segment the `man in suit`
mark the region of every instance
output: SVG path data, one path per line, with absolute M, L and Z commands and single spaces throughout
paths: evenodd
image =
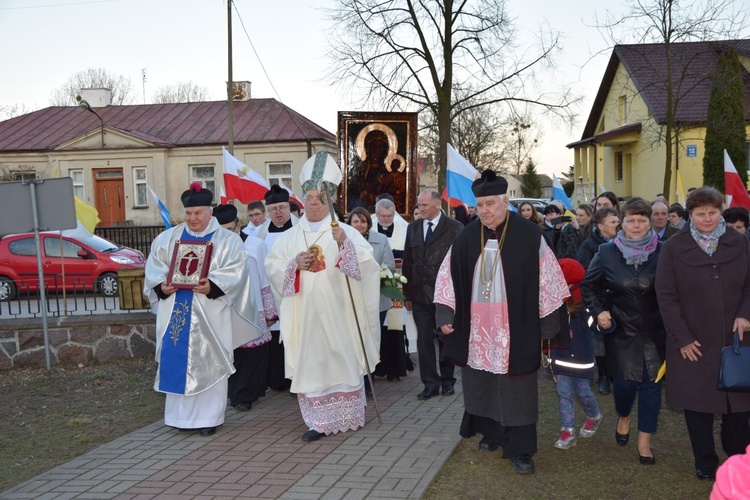
M 418 334 L 417 346 L 421 378 L 425 388 L 417 397 L 423 401 L 439 395 L 441 387 L 444 395 L 454 395 L 454 385 L 456 380 L 453 375 L 454 369 L 453 365 L 445 360 L 440 362 L 440 373 L 438 373 L 435 346 L 437 335 L 434 303 L 433 299 L 437 274 L 444 258 L 458 233 L 464 228 L 463 224 L 445 215 L 440 208 L 441 200 L 438 191 L 426 188 L 418 197 L 418 206 L 421 212 L 422 218 L 409 224 L 406 234 L 403 261 L 403 274 L 409 281 L 403 286 L 407 300 L 405 304 L 407 309 L 412 311 Z M 442 352 L 442 342 L 438 345 Z
M 677 233 L 678 229 L 669 224 L 669 216 L 668 212 L 669 208 L 666 204 L 661 201 L 656 200 L 651 203 L 652 212 L 651 219 L 652 228 L 657 235 L 660 241 L 665 241 L 673 235 Z

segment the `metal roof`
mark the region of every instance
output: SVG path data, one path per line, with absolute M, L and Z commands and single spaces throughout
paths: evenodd
M 712 83 L 712 76 L 720 53 L 734 47 L 740 56 L 750 57 L 750 40 L 727 40 L 723 41 L 672 43 L 670 51 L 673 72 L 675 85 L 675 94 L 679 100 L 675 119 L 676 123 L 686 125 L 697 125 L 706 123 L 708 105 Z M 623 65 L 649 109 L 655 121 L 659 124 L 666 123 L 667 100 L 666 85 L 666 72 L 667 64 L 665 44 L 653 44 L 623 45 L 615 46 L 598 91 L 581 138 L 584 141 L 593 137 L 607 97 L 612 85 L 619 63 Z M 750 76 L 745 69 L 745 119 L 750 122 Z M 579 144 L 577 142 L 567 145 L 570 147 Z
M 177 147 L 227 144 L 228 140 L 228 114 L 226 101 L 118 106 L 112 105 L 95 109 L 107 128 L 117 130 L 154 144 L 154 147 Z M 95 115 L 77 106 L 53 106 L 0 122 L 0 152 L 39 152 L 52 150 L 65 143 L 100 128 L 101 123 Z M 322 140 L 335 142 L 335 135 L 276 100 L 271 98 L 234 102 L 234 144 Z

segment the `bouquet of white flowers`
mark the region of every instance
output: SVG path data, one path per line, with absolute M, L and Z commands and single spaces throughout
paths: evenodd
M 408 281 L 406 277 L 396 272 L 392 272 L 384 263 L 380 269 L 380 293 L 387 297 L 396 300 L 406 300 L 402 290 L 402 284 Z

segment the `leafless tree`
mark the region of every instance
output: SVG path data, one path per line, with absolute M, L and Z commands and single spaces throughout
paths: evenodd
M 112 92 L 112 104 L 119 105 L 135 103 L 136 92 L 130 79 L 124 76 L 112 73 L 103 68 L 89 68 L 74 74 L 63 84 L 52 91 L 50 101 L 53 106 L 66 106 L 77 105 L 76 97 L 81 94 L 81 90 L 85 88 L 106 88 Z
M 10 119 L 19 116 L 35 111 L 24 104 L 20 104 L 16 103 L 11 105 L 0 106 L 0 120 Z
M 507 168 L 512 174 L 520 175 L 525 166 L 528 162 L 532 160 L 531 156 L 534 151 L 539 146 L 542 135 L 540 130 L 534 123 L 528 111 L 522 114 L 516 114 L 509 117 L 504 123 L 504 127 L 507 132 L 505 138 L 505 156 Z
M 664 194 L 671 192 L 672 169 L 677 158 L 676 150 L 679 146 L 681 133 L 684 126 L 675 120 L 678 110 L 693 87 L 703 78 L 710 78 L 709 74 L 697 76 L 691 73 L 691 60 L 679 60 L 679 56 L 672 45 L 682 42 L 718 40 L 738 37 L 747 24 L 747 11 L 742 7 L 742 3 L 735 0 L 697 0 L 691 1 L 669 0 L 627 0 L 624 14 L 618 14 L 607 11 L 601 20 L 596 16 L 596 25 L 605 37 L 615 44 L 637 44 L 656 43 L 663 44 L 666 58 L 666 67 L 652 69 L 662 75 L 657 84 L 667 96 L 665 124 L 657 124 L 659 141 L 667 145 L 663 189 Z M 648 65 L 652 64 L 648 56 L 651 52 L 643 51 L 643 62 Z M 694 54 L 688 57 L 694 58 L 698 55 Z
M 208 91 L 207 87 L 195 84 L 191 81 L 186 82 L 180 82 L 175 85 L 162 86 L 155 91 L 153 98 L 154 104 L 179 103 L 184 103 L 204 101 L 208 99 Z
M 337 0 L 337 6 L 329 11 L 329 18 L 336 27 L 331 38 L 331 80 L 362 96 L 362 101 L 390 109 L 414 109 L 431 112 L 435 117 L 438 133 L 437 163 L 439 167 L 438 185 L 440 190 L 444 186 L 446 145 L 449 141 L 451 125 L 458 116 L 475 108 L 501 103 L 509 105 L 531 103 L 572 122 L 571 104 L 576 100 L 566 88 L 553 93 L 542 90 L 538 85 L 539 72 L 552 68 L 560 49 L 559 35 L 548 27 L 541 28 L 536 46 L 526 44 L 521 51 L 517 45 L 520 36 L 505 9 L 505 0 Z M 453 92 L 457 87 L 466 91 L 460 97 Z
M 449 143 L 474 166 L 480 170 L 486 169 L 501 170 L 504 164 L 504 124 L 502 116 L 498 112 L 497 105 L 489 105 L 480 107 L 473 107 L 463 113 L 458 114 L 452 123 L 450 132 Z M 419 147 L 421 156 L 437 156 L 439 145 L 439 134 L 436 116 L 429 110 L 420 113 Z

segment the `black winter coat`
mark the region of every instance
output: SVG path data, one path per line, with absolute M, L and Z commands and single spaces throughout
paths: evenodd
M 583 235 L 584 228 L 580 228 L 576 229 L 572 224 L 566 224 L 562 229 L 555 250 L 555 254 L 558 259 L 567 258 L 576 259 L 578 251 L 584 240 Z
M 620 250 L 611 242 L 600 246 L 589 267 L 582 285 L 583 299 L 595 320 L 601 312 L 608 310 L 616 324 L 615 332 L 604 336 L 608 373 L 616 379 L 642 382 L 644 358 L 647 365 L 649 380 L 654 380 L 665 357 L 666 334 L 658 306 L 655 286 L 657 265 L 661 249 L 661 243 L 657 243 L 657 248 L 641 266 L 627 265 Z
M 404 250 L 402 271 L 408 281 L 403 287 L 407 300 L 421 304 L 428 305 L 433 303 L 435 285 L 438 272 L 444 258 L 457 235 L 465 226 L 456 220 L 448 217 L 443 212 L 429 240 L 425 243 L 424 239 L 423 220 L 412 221 L 407 228 Z
M 577 252 L 576 260 L 587 270 L 594 256 L 597 252 L 600 246 L 608 241 L 594 228 L 589 238 L 583 241 Z

